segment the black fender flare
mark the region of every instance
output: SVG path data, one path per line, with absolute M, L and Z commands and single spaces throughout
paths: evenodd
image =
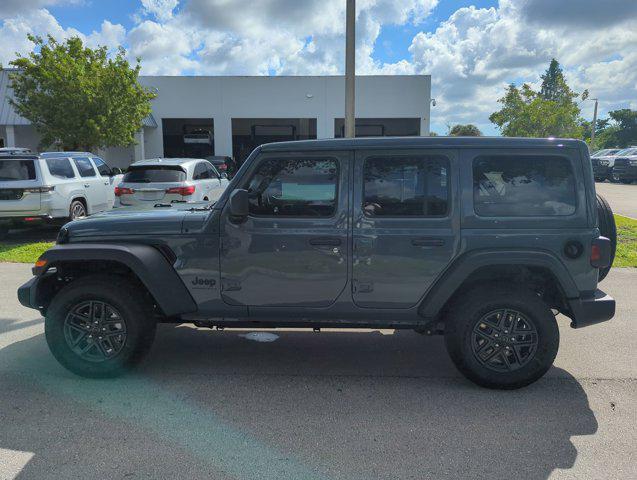
M 39 259 L 47 261 L 47 269 L 66 262 L 101 261 L 109 261 L 121 264 L 129 268 L 146 287 L 166 316 L 171 317 L 197 311 L 197 305 L 179 275 L 163 254 L 156 248 L 150 245 L 132 244 L 78 244 L 57 245 L 46 251 Z
M 419 307 L 419 314 L 428 318 L 435 317 L 466 279 L 474 272 L 480 268 L 499 265 L 503 266 L 512 265 L 540 267 L 548 269 L 556 278 L 566 298 L 579 298 L 580 293 L 572 277 L 560 259 L 548 251 L 540 250 L 498 249 L 496 250 L 477 250 L 460 256 L 443 273 L 425 295 Z

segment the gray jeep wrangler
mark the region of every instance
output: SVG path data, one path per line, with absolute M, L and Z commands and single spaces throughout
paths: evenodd
M 611 267 L 615 244 L 615 224 L 609 206 L 596 195 L 588 149 L 582 141 L 554 139 L 467 138 L 423 138 L 419 137 L 304 141 L 262 145 L 251 154 L 216 204 L 160 204 L 152 211 L 137 212 L 115 211 L 72 222 L 61 229 L 57 245 L 43 254 L 34 268 L 34 277 L 17 291 L 21 303 L 44 314 L 46 339 L 54 356 L 70 371 L 86 377 L 115 377 L 138 362 L 151 346 L 158 322 L 187 323 L 208 327 L 363 328 L 412 329 L 425 334 L 443 334 L 451 359 L 462 373 L 477 384 L 493 388 L 519 388 L 538 380 L 551 366 L 559 347 L 558 312 L 570 318 L 574 329 L 611 319 L 615 312 L 615 301 L 596 287 Z

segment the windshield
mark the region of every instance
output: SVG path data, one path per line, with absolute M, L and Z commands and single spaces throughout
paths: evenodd
M 22 160 L 12 159 L 10 160 L 0 160 L 0 181 L 9 181 L 32 180 L 36 179 L 34 160 Z
M 625 149 L 621 150 L 615 154 L 617 155 L 615 156 L 633 155 L 637 154 L 637 148 L 627 148 Z
M 142 166 L 138 167 L 130 167 L 129 171 L 124 176 L 122 181 L 126 183 L 162 183 L 183 182 L 186 178 L 186 173 L 181 167 L 175 166 Z

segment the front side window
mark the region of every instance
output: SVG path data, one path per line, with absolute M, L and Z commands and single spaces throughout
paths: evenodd
M 95 170 L 88 157 L 77 157 L 73 159 L 80 175 L 82 178 L 88 177 L 92 177 L 96 176 Z
M 36 180 L 36 175 L 34 160 L 19 160 L 10 159 L 6 160 L 0 160 L 0 181 Z
M 75 178 L 75 174 L 69 159 L 67 158 L 47 158 L 46 161 L 47 167 L 51 175 L 59 178 L 66 179 L 70 179 Z
M 364 165 L 363 210 L 367 216 L 414 217 L 441 217 L 447 214 L 449 201 L 448 162 L 447 157 L 432 155 L 430 156 L 383 156 L 367 158 Z
M 519 217 L 542 216 L 565 216 L 573 214 L 576 209 L 576 195 L 574 174 L 569 160 L 565 157 L 553 156 L 494 156 L 476 158 L 473 163 L 474 210 L 479 216 L 515 216 Z
M 97 168 L 100 175 L 104 177 L 107 177 L 112 176 L 112 171 L 110 167 L 101 159 L 97 157 L 94 157 L 93 160 Z
M 313 217 L 331 217 L 336 212 L 338 173 L 338 162 L 334 159 L 267 159 L 261 163 L 251 180 L 248 187 L 250 202 L 250 214 L 258 216 L 290 216 Z

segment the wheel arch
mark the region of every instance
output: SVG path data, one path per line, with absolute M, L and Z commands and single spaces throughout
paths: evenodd
M 164 254 L 158 249 L 149 245 L 72 244 L 55 245 L 39 258 L 47 261 L 46 269 L 57 268 L 57 275 L 43 275 L 38 283 L 37 301 L 40 305 L 47 306 L 57 291 L 53 283 L 69 276 L 73 278 L 94 273 L 99 271 L 133 277 L 143 286 L 165 317 L 174 317 L 182 314 L 195 312 L 197 308 L 196 304 L 185 285 Z
M 427 293 L 419 306 L 419 314 L 427 318 L 438 318 L 455 298 L 472 287 L 486 282 L 505 283 L 511 282 L 526 286 L 542 288 L 543 298 L 553 307 L 560 309 L 568 309 L 566 299 L 579 297 L 579 290 L 562 262 L 550 252 L 542 250 L 490 250 L 472 252 L 459 257 L 442 275 Z

